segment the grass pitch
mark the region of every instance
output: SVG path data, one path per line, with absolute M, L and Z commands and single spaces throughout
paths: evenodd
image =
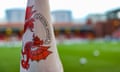
M 118 42 L 119 43 L 113 42 L 105 42 L 101 43 L 93 42 L 89 42 L 87 43 L 65 44 L 60 44 L 58 45 L 58 49 L 60 56 L 61 59 L 63 64 L 64 70 L 64 72 L 120 72 L 120 43 Z M 12 48 L 0 47 L 0 72 L 19 72 L 20 55 L 21 47 L 17 48 Z M 83 65 L 84 64 L 80 64 L 80 58 L 84 58 L 83 57 L 87 59 L 87 63 Z M 94 56 L 93 54 L 95 50 L 98 50 L 100 54 L 99 56 Z

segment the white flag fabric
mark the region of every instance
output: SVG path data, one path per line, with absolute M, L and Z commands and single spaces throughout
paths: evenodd
M 50 21 L 51 21 L 50 15 L 49 4 L 49 0 L 28 0 L 28 2 L 26 10 L 26 14 L 24 28 L 24 32 L 22 42 L 21 60 L 20 65 L 20 72 L 63 72 L 63 68 L 58 54 L 56 44 L 52 25 Z

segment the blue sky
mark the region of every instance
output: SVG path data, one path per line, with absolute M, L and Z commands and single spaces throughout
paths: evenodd
M 117 8 L 119 7 L 120 9 L 120 0 L 49 0 L 50 2 L 50 9 L 51 11 L 55 10 L 59 10 L 63 9 L 66 10 L 64 9 L 71 10 L 73 14 L 74 19 L 75 18 L 81 18 L 85 16 L 90 13 L 103 13 L 107 11 L 108 10 L 115 9 L 113 8 Z M 5 10 L 11 8 L 25 8 L 26 6 L 27 0 L 2 0 L 2 2 L 0 2 L 0 10 L 1 8 L 0 13 L 0 18 L 4 18 L 5 16 Z

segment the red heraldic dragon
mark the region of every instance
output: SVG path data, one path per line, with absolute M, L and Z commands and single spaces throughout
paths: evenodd
M 52 53 L 51 51 L 47 51 L 49 50 L 47 49 L 51 47 L 49 45 L 45 45 L 44 41 L 42 40 L 37 36 L 35 36 L 33 29 L 34 27 L 34 23 L 32 23 L 36 20 L 31 16 L 37 11 L 34 11 L 36 10 L 32 11 L 33 6 L 29 7 L 29 5 L 26 10 L 26 15 L 25 19 L 24 32 L 24 34 L 27 30 L 28 28 L 32 33 L 33 31 L 33 34 L 32 39 L 33 37 L 32 41 L 29 41 L 25 43 L 22 51 L 22 55 L 23 59 L 21 60 L 21 64 L 24 69 L 28 70 L 30 66 L 29 62 L 30 60 L 33 61 L 39 62 L 38 61 L 46 59 L 48 55 Z

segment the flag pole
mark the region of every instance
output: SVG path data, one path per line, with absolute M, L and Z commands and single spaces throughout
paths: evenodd
M 53 27 L 51 23 L 50 11 L 49 4 L 49 0 L 28 0 L 26 11 L 25 21 L 24 28 L 24 32 L 22 42 L 21 60 L 20 65 L 20 72 L 63 72 L 63 68 L 62 65 L 57 49 L 56 42 L 53 30 Z

